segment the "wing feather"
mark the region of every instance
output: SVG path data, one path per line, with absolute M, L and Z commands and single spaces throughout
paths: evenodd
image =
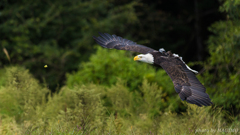
M 157 51 L 153 49 L 142 45 L 138 45 L 138 44 L 132 41 L 127 39 L 122 39 L 124 38 L 115 35 L 111 35 L 107 33 L 100 33 L 99 31 L 99 35 L 102 37 L 97 37 L 93 36 L 94 40 L 100 45 L 103 47 L 111 49 L 116 48 L 114 49 L 123 50 L 127 50 L 145 54 L 150 52 Z
M 163 57 L 165 62 L 163 62 L 159 65 L 165 70 L 172 80 L 174 85 L 175 90 L 179 95 L 181 99 L 181 100 L 185 100 L 190 103 L 195 104 L 199 106 L 208 106 L 212 104 L 211 100 L 206 92 L 206 88 L 202 85 L 193 72 L 191 72 L 181 60 L 175 57 L 167 57 L 161 56 Z

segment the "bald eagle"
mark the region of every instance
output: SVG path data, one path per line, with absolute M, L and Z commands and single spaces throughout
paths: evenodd
M 170 51 L 166 52 L 163 48 L 159 49 L 159 51 L 153 49 L 142 45 L 138 45 L 138 44 L 130 40 L 124 39 L 121 37 L 115 35 L 111 35 L 107 33 L 100 33 L 99 31 L 99 33 L 101 37 L 97 37 L 93 36 L 94 40 L 100 45 L 105 48 L 122 50 L 135 51 L 133 52 L 143 53 L 134 57 L 134 61 L 139 61 L 144 62 L 155 65 L 156 66 L 161 66 L 167 73 L 170 77 L 174 85 L 175 90 L 178 94 L 183 102 L 185 99 L 188 103 L 195 104 L 201 107 L 202 106 L 209 106 L 212 104 L 211 100 L 206 92 L 206 88 L 202 85 L 196 77 L 195 74 L 199 72 L 193 70 L 187 66 L 180 56 L 176 54 L 172 54 Z

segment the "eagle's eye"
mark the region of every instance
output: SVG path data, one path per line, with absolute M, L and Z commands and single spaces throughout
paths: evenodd
M 142 58 L 142 56 L 139 56 L 139 58 Z

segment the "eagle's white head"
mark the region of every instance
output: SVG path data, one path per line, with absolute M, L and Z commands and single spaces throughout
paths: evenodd
M 154 62 L 154 58 L 152 54 L 148 53 L 146 54 L 141 54 L 134 57 L 134 61 L 139 61 L 151 64 L 155 63 Z

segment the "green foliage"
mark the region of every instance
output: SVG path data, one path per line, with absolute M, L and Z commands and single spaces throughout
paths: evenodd
M 5 75 L 6 73 L 5 69 L 0 69 L 0 75 L 1 73 L 0 80 L 0 87 L 5 85 L 7 80 L 5 79 L 7 78 L 3 78 L 7 75 Z
M 31 1 L 21 0 L 14 2 L 5 0 L 1 1 L 0 18 L 0 42 L 1 46 L 7 49 L 11 59 L 11 63 L 24 65 L 27 68 L 40 80 L 45 79 L 51 89 L 54 91 L 57 85 L 61 85 L 64 80 L 65 74 L 68 71 L 76 70 L 80 62 L 87 60 L 89 56 L 94 50 L 92 46 L 93 42 L 92 36 L 97 34 L 98 31 L 100 31 L 112 33 L 115 28 L 119 28 L 116 32 L 120 32 L 127 30 L 127 26 L 130 25 L 138 21 L 133 8 L 136 2 L 133 2 L 125 4 L 114 5 L 114 1 L 104 1 L 92 0 L 88 1 L 80 0 L 60 0 L 62 1 L 54 0 L 44 2 L 41 0 L 29 0 Z M 0 67 L 9 63 L 7 58 L 4 53 L 0 53 Z M 47 69 L 42 68 L 46 63 L 50 67 Z
M 204 84 L 215 106 L 211 107 L 198 107 L 181 101 L 175 91 L 172 83 L 165 71 L 161 69 L 157 70 L 150 65 L 143 63 L 134 62 L 132 53 L 118 50 L 109 50 L 98 47 L 96 53 L 90 57 L 89 62 L 82 63 L 77 71 L 67 75 L 66 86 L 59 88 L 59 93 L 51 93 L 49 87 L 54 89 L 57 84 L 61 84 L 62 79 L 67 71 L 76 70 L 80 62 L 87 60 L 90 55 L 96 48 L 92 49 L 93 39 L 90 37 L 100 31 L 123 33 L 128 30 L 127 38 L 131 35 L 131 31 L 139 30 L 139 34 L 142 38 L 139 43 L 150 43 L 144 38 L 149 36 L 148 32 L 139 29 L 148 27 L 152 38 L 158 44 L 157 40 L 167 42 L 168 40 L 159 37 L 155 32 L 164 27 L 160 33 L 168 33 L 167 29 L 172 29 L 161 23 L 161 27 L 155 29 L 155 25 L 147 25 L 152 21 L 151 17 L 161 14 L 160 18 L 166 23 L 168 19 L 167 13 L 161 11 L 156 14 L 147 15 L 146 22 L 139 21 L 142 26 L 130 27 L 138 21 L 136 13 L 145 13 L 139 16 L 145 19 L 147 9 L 151 11 L 155 8 L 144 8 L 142 12 L 134 12 L 134 6 L 145 7 L 137 2 L 122 2 L 92 0 L 88 1 L 59 1 L 53 0 L 45 2 L 39 0 L 35 1 L 29 1 L 23 0 L 12 3 L 6 0 L 2 0 L 0 12 L 0 44 L 9 54 L 12 64 L 21 64 L 25 67 L 8 67 L 0 70 L 0 134 L 72 134 L 202 134 L 229 134 L 225 129 L 238 129 L 240 125 L 239 121 L 240 99 L 239 86 L 240 74 L 240 42 L 239 0 L 226 0 L 220 10 L 226 12 L 227 20 L 214 23 L 209 29 L 214 35 L 208 39 L 210 57 L 207 61 L 203 62 L 204 72 L 199 78 Z M 0 68 L 9 62 L 5 54 L 0 52 Z M 46 84 L 41 85 L 29 72 L 33 72 L 35 77 L 45 80 Z M 169 44 L 183 44 L 182 39 L 177 43 Z M 154 22 L 161 22 L 158 16 Z M 46 63 L 49 68 L 42 68 Z
M 235 19 L 239 20 L 240 18 L 239 12 L 240 12 L 239 10 L 240 6 L 240 1 L 238 0 L 226 0 L 220 8 L 220 11 L 223 12 L 227 12 L 228 16 L 227 14 L 228 19 L 230 17 L 231 19 Z
M 6 135 L 17 134 L 61 134 L 68 135 L 91 134 L 196 134 L 201 134 L 201 130 L 207 129 L 208 130 L 215 129 L 215 130 L 228 128 L 237 129 L 239 122 L 229 126 L 222 117 L 223 112 L 217 108 L 205 107 L 200 108 L 195 105 L 191 105 L 185 104 L 187 111 L 181 115 L 178 115 L 169 111 L 165 112 L 160 112 L 158 108 L 161 103 L 162 105 L 162 89 L 155 84 L 151 84 L 144 80 L 140 88 L 143 92 L 143 96 L 137 96 L 140 98 L 136 101 L 134 98 L 134 93 L 129 91 L 124 83 L 120 80 L 117 84 L 107 88 L 99 85 L 91 84 L 81 86 L 77 85 L 71 88 L 66 87 L 62 87 L 59 93 L 51 96 L 46 96 L 48 89 L 44 86 L 39 86 L 38 82 L 24 69 L 19 67 L 12 67 L 4 69 L 7 71 L 6 77 L 7 78 L 7 85 L 0 88 L 0 110 L 6 110 L 5 112 L 0 111 L 0 134 Z M 115 112 L 110 112 L 108 108 L 104 107 L 104 97 L 108 96 L 111 101 Z M 132 102 L 138 102 L 142 105 L 136 106 Z M 223 134 L 228 132 L 217 132 L 216 130 L 215 134 Z M 151 112 L 156 112 L 161 115 L 156 116 Z M 211 134 L 210 131 L 204 133 Z M 6 109 L 6 107 L 13 109 Z
M 114 112 L 121 117 L 126 117 L 126 118 L 137 115 L 141 115 L 143 114 L 149 117 L 153 118 L 160 115 L 161 111 L 161 107 L 163 108 L 162 92 L 161 88 L 160 88 L 155 84 L 151 85 L 145 80 L 144 80 L 141 87 L 139 86 L 142 91 L 142 96 L 137 92 L 130 92 L 126 86 L 120 81 L 115 85 L 107 89 L 106 88 L 106 92 L 105 99 L 103 99 L 104 103 L 106 106 L 109 112 Z M 110 107 L 109 105 L 104 102 L 108 101 L 111 105 Z
M 206 63 L 205 66 L 206 71 L 203 75 L 203 80 L 206 87 L 207 85 L 207 91 L 215 104 L 222 107 L 227 110 L 231 110 L 231 113 L 239 114 L 240 106 L 239 104 L 240 100 L 240 90 L 239 92 L 240 87 L 239 83 L 240 77 L 240 68 L 239 70 L 240 65 L 239 61 L 240 61 L 240 23 L 239 13 L 239 9 L 240 1 L 235 1 L 227 0 L 221 8 L 221 11 L 226 11 L 229 19 L 225 21 L 220 21 L 213 24 L 213 25 L 208 29 L 216 35 L 210 37 L 208 41 L 210 57 Z
M 225 128 L 227 127 L 225 122 L 223 121 L 222 117 L 223 112 L 219 109 L 207 107 L 206 108 L 202 107 L 201 108 L 194 105 L 188 105 L 187 112 L 184 112 L 182 117 L 180 117 L 174 113 L 170 112 L 166 112 L 161 118 L 161 123 L 160 127 L 161 134 L 208 134 L 212 134 L 217 133 L 221 134 L 223 133 L 217 131 L 218 129 Z M 215 132 L 211 132 L 211 129 L 216 130 Z M 203 130 L 208 130 L 206 131 Z
M 128 88 L 129 86 L 131 90 L 137 89 L 140 84 L 145 76 L 149 78 L 154 78 L 155 76 L 154 74 L 155 72 L 153 68 L 149 68 L 148 64 L 138 63 L 134 62 L 132 56 L 128 57 L 125 56 L 126 52 L 127 51 L 111 50 L 105 49 L 101 47 L 96 47 L 98 48 L 96 54 L 94 54 L 90 57 L 90 61 L 82 64 L 81 65 L 80 69 L 75 73 L 71 75 L 69 73 L 67 76 L 67 85 L 71 87 L 75 85 L 76 84 L 82 84 L 91 83 L 107 85 L 109 86 L 116 83 L 119 77 L 120 78 L 126 81 Z
M 28 71 L 22 68 L 11 67 L 7 69 L 6 68 L 6 73 L 4 77 L 5 79 L 6 77 L 6 85 L 1 87 L 0 92 L 0 113 L 6 115 L 11 116 L 15 116 L 17 121 L 22 121 L 21 115 L 23 115 L 27 111 L 31 111 L 36 105 L 40 104 L 45 101 L 45 97 L 46 95 L 49 91 L 45 88 L 41 87 L 38 83 L 28 72 Z M 28 106 L 28 108 L 25 108 L 24 104 Z
M 182 2 L 181 0 L 165 1 L 152 0 L 150 3 L 148 0 L 121 0 L 123 1 L 109 0 L 100 1 L 98 0 L 60 0 L 50 0 L 46 1 L 38 0 L 21 0 L 15 1 L 1 0 L 0 5 L 0 43 L 1 51 L 4 47 L 9 55 L 9 59 L 4 53 L 0 53 L 0 68 L 10 64 L 17 65 L 22 65 L 26 68 L 41 82 L 45 82 L 53 92 L 59 87 L 63 86 L 66 80 L 65 75 L 68 72 L 76 71 L 79 65 L 83 61 L 87 61 L 90 55 L 96 51 L 93 48 L 94 41 L 92 38 L 93 35 L 97 35 L 97 32 L 107 32 L 111 34 L 116 34 L 135 41 L 141 44 L 157 49 L 162 47 L 173 52 L 179 53 L 186 61 L 193 60 L 198 55 L 203 55 L 201 49 L 197 49 L 194 53 L 188 53 L 196 47 L 196 25 L 201 29 L 201 37 L 203 42 L 209 34 L 206 28 L 214 21 L 219 19 L 218 12 L 213 12 L 219 5 L 217 1 L 211 1 L 207 0 L 197 1 L 199 7 L 200 20 L 208 20 L 206 21 L 200 21 L 195 25 L 195 19 L 196 17 L 193 6 L 193 2 Z M 48 70 L 42 67 L 47 64 Z M 200 47 L 205 48 L 204 42 Z
M 43 134 L 43 133 L 52 131 L 54 126 L 59 133 L 69 131 L 78 131 L 81 126 L 81 132 L 85 133 L 86 132 L 95 131 L 96 127 L 97 127 L 99 131 L 102 130 L 104 108 L 100 100 L 101 91 L 102 91 L 101 87 L 97 87 L 96 85 L 92 85 L 79 87 L 75 87 L 74 89 L 70 89 L 64 86 L 59 93 L 52 96 L 48 96 L 49 91 L 46 87 L 40 86 L 36 80 L 28 73 L 28 71 L 22 68 L 12 67 L 6 69 L 7 73 L 5 77 L 7 77 L 7 85 L 0 88 L 0 120 L 3 125 L 0 125 L 0 134 L 7 133 L 5 134 L 17 133 L 21 134 L 32 133 L 38 133 Z

